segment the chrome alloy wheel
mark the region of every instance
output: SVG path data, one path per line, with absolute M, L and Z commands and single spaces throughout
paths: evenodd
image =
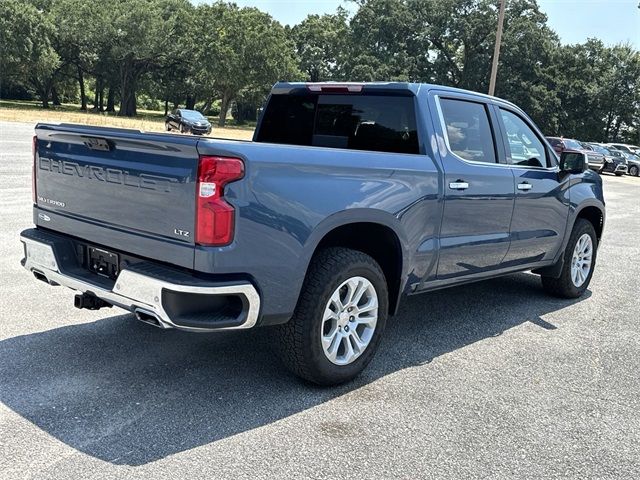
M 593 243 L 590 235 L 585 233 L 578 240 L 574 249 L 571 265 L 571 277 L 573 284 L 577 287 L 582 286 L 588 277 L 591 269 L 593 253 Z
M 332 294 L 326 306 L 321 326 L 321 342 L 326 357 L 333 363 L 337 365 L 347 365 L 356 360 L 365 350 L 373 338 L 378 318 L 378 298 L 377 293 L 372 283 L 364 277 L 356 276 L 344 281 Z

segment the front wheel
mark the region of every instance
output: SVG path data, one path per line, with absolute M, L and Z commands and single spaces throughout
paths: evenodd
M 564 260 L 561 275 L 557 278 L 542 276 L 542 284 L 545 290 L 552 295 L 567 298 L 578 298 L 584 293 L 588 286 L 592 277 L 595 265 L 597 248 L 597 236 L 592 223 L 579 217 L 575 222 L 574 227 L 564 253 Z
M 630 167 L 629 168 L 629 175 L 633 176 L 637 176 L 640 174 L 640 170 L 638 166 L 634 165 Z
M 319 252 L 313 259 L 306 277 L 294 315 L 289 322 L 277 327 L 277 343 L 279 356 L 291 371 L 302 378 L 321 385 L 336 385 L 353 379 L 368 365 L 377 350 L 386 323 L 388 308 L 388 294 L 385 276 L 377 262 L 371 257 L 361 252 L 345 248 L 329 248 Z

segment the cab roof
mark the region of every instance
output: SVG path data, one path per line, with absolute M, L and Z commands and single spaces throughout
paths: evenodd
M 330 82 L 278 82 L 272 87 L 271 94 L 277 94 L 302 93 L 306 91 L 314 93 L 363 93 L 370 92 L 381 93 L 386 92 L 400 94 L 405 91 L 407 95 L 416 95 L 421 91 L 437 90 L 441 92 L 461 93 L 498 101 L 515 107 L 515 105 L 508 101 L 497 97 L 478 92 L 442 85 L 423 83 L 399 82 Z

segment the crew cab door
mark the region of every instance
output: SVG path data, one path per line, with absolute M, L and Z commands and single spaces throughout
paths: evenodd
M 506 165 L 503 146 L 495 127 L 494 112 L 482 97 L 444 92 L 429 98 L 433 103 L 432 110 L 438 113 L 439 121 L 435 122 L 442 139 L 439 149 L 444 171 L 444 205 L 440 236 L 440 248 L 437 272 L 437 279 L 442 280 L 471 275 L 500 268 L 509 247 L 509 232 L 514 203 L 514 183 L 512 169 Z
M 515 190 L 515 206 L 510 230 L 511 238 L 511 245 L 503 263 L 507 265 L 532 264 L 541 261 L 553 259 L 561 247 L 565 232 L 569 210 L 569 200 L 567 190 L 568 183 L 559 182 L 559 171 L 555 157 L 543 140 L 543 137 L 527 117 L 520 112 L 505 105 L 493 107 L 498 121 L 509 164 L 514 176 Z

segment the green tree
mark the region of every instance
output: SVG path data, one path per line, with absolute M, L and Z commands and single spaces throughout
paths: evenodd
M 83 0 L 49 0 L 47 7 L 52 21 L 56 26 L 57 33 L 54 46 L 64 63 L 70 66 L 72 78 L 76 79 L 79 89 L 81 110 L 87 110 L 87 100 L 85 78 L 86 74 L 93 75 L 97 80 L 96 93 L 101 96 L 105 77 L 111 77 L 111 84 L 115 76 L 111 72 L 118 69 L 110 55 L 111 41 L 116 32 L 112 28 L 109 8 L 96 8 L 94 3 Z M 95 107 L 99 108 L 98 100 Z
M 186 0 L 107 0 L 103 8 L 107 8 L 110 18 L 110 29 L 113 33 L 111 40 L 111 55 L 118 65 L 120 100 L 119 116 L 134 116 L 136 112 L 136 93 L 141 76 L 177 65 L 188 55 L 188 51 L 193 42 L 193 38 L 189 33 L 189 26 L 193 20 L 190 15 L 194 7 Z
M 60 57 L 52 45 L 52 40 L 55 35 L 54 25 L 46 13 L 39 10 L 29 3 L 16 0 L 3 0 L 0 5 L 0 81 L 24 82 L 30 86 L 41 100 L 43 108 L 49 108 L 49 100 L 56 76 L 63 66 Z
M 564 46 L 557 51 L 558 63 L 557 91 L 560 100 L 559 117 L 559 133 L 569 136 L 606 141 L 617 139 L 621 132 L 632 130 L 637 121 L 637 111 L 640 101 L 640 54 L 628 45 L 605 46 L 600 40 L 590 39 L 583 44 Z
M 314 82 L 329 80 L 338 80 L 343 78 L 343 70 L 349 33 L 349 27 L 347 22 L 348 12 L 342 8 L 338 8 L 336 14 L 318 15 L 310 15 L 299 24 L 291 28 L 291 36 L 295 44 L 296 52 L 301 71 L 305 73 L 308 80 Z
M 419 60 L 415 48 L 419 35 L 416 31 L 414 14 L 405 0 L 355 0 L 359 7 L 351 20 L 347 57 L 345 68 L 347 78 L 356 81 L 390 80 L 403 81 L 418 80 L 421 76 L 417 70 Z M 426 47 L 420 56 L 423 60 L 428 57 Z
M 558 94 L 557 77 L 561 67 L 557 53 L 560 46 L 559 38 L 547 25 L 547 16 L 539 10 L 536 0 L 509 0 L 505 14 L 505 24 L 500 57 L 496 95 L 511 101 L 523 108 L 545 132 L 551 133 L 556 132 L 559 125 L 560 100 Z M 495 34 L 491 34 L 490 39 L 491 45 L 495 40 Z M 481 92 L 486 87 L 483 82 Z
M 200 70 L 196 82 L 207 90 L 216 93 L 221 102 L 219 125 L 224 127 L 231 102 L 244 90 L 272 84 L 280 79 L 300 77 L 293 55 L 293 48 L 282 26 L 268 15 L 255 8 L 239 8 L 234 4 L 217 3 L 210 5 L 200 5 L 197 17 L 201 22 L 198 37 L 201 48 L 197 55 Z

